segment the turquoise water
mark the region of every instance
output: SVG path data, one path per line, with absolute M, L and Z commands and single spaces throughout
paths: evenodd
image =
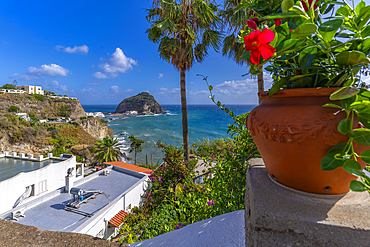
M 134 158 L 133 153 L 128 153 L 129 145 L 128 136 L 133 135 L 137 138 L 145 140 L 142 152 L 138 154 L 138 163 L 145 163 L 147 154 L 149 163 L 153 157 L 153 163 L 160 162 L 163 156 L 160 150 L 156 147 L 155 143 L 160 139 L 162 142 L 178 146 L 182 144 L 181 105 L 161 105 L 168 114 L 160 115 L 130 116 L 120 119 L 114 119 L 108 123 L 108 127 L 113 129 L 115 137 L 119 138 L 120 142 L 124 143 L 124 150 L 130 158 Z M 212 140 L 216 138 L 227 136 L 227 125 L 234 123 L 227 114 L 214 105 L 188 105 L 188 112 L 189 138 L 190 143 L 195 142 L 204 138 Z M 102 106 L 84 105 L 85 112 L 95 112 L 99 111 L 106 112 L 114 112 L 117 106 Z M 238 115 L 248 112 L 253 109 L 256 105 L 229 105 L 228 108 Z

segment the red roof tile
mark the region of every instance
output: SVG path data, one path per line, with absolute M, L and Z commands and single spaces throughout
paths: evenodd
M 116 227 L 118 227 L 122 224 L 123 218 L 124 218 L 129 215 L 128 213 L 122 210 L 116 214 L 113 218 L 109 220 L 109 224 L 110 223 Z
M 140 167 L 136 165 L 129 164 L 121 161 L 115 161 L 111 162 L 106 162 L 104 163 L 116 166 L 130 170 L 138 172 L 146 173 L 147 174 L 151 174 L 152 172 L 152 170 L 147 168 L 141 167 Z

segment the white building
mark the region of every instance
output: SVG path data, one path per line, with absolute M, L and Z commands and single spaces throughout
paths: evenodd
M 108 239 L 116 235 L 122 223 L 122 218 L 126 216 L 132 207 L 139 206 L 141 198 L 147 187 L 148 176 L 152 170 L 121 162 L 108 162 L 109 167 L 85 177 L 82 175 L 76 178 L 76 161 L 74 156 L 67 154 L 68 159 L 63 159 L 58 163 L 54 163 L 30 172 L 24 172 L 5 180 L 1 180 L 1 172 L 0 176 L 0 219 L 15 220 L 19 223 L 36 227 L 42 230 L 47 230 L 82 233 L 101 238 Z M 24 154 L 17 158 L 14 152 L 11 157 L 24 160 Z M 78 196 L 72 195 L 75 191 L 82 191 Z M 19 198 L 25 198 L 24 202 L 19 202 Z M 5 156 L 9 156 L 6 152 Z M 38 159 L 42 159 L 42 155 Z
M 13 93 L 22 94 L 26 93 L 26 91 L 18 89 L 1 89 L 0 91 L 4 93 Z
M 16 113 L 15 115 L 20 117 L 26 120 L 26 121 L 30 121 L 30 118 L 27 113 Z
M 86 113 L 87 116 L 91 116 L 99 118 L 103 118 L 106 116 L 101 112 L 90 112 Z
M 17 86 L 17 90 L 18 89 L 24 90 L 27 94 L 39 94 L 44 95 L 44 91 L 43 91 L 41 86 L 37 86 L 23 85 L 19 85 L 21 86 Z

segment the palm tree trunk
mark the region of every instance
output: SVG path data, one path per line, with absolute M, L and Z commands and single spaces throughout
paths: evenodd
M 184 153 L 185 159 L 188 163 L 189 159 L 189 141 L 188 130 L 187 111 L 186 95 L 185 78 L 185 69 L 181 69 L 180 72 L 180 78 L 181 96 L 182 116 L 183 139 L 184 149 Z
M 137 152 L 135 147 L 135 149 L 135 165 L 136 163 L 136 158 Z
M 259 74 L 258 73 L 257 79 L 258 77 L 258 93 L 261 92 L 265 91 L 264 90 L 264 86 L 263 71 L 263 67 L 261 66 L 262 67 L 257 68 L 263 72 Z M 259 99 L 259 103 L 260 105 L 262 101 L 260 97 Z

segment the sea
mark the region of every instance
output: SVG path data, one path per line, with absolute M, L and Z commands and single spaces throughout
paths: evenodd
M 122 161 L 133 163 L 134 153 L 129 153 L 130 145 L 129 136 L 133 135 L 137 138 L 142 139 L 146 142 L 142 146 L 142 152 L 137 154 L 137 164 L 143 164 L 147 162 L 161 163 L 164 156 L 161 150 L 156 146 L 156 142 L 160 140 L 164 143 L 171 145 L 181 146 L 182 140 L 182 130 L 181 105 L 161 105 L 167 114 L 125 116 L 121 119 L 109 116 L 110 113 L 114 113 L 117 105 L 81 105 L 86 112 L 102 112 L 106 114 L 105 120 L 108 120 L 108 127 L 113 130 L 114 137 L 118 138 L 123 145 L 123 150 L 129 158 Z M 207 139 L 212 140 L 223 137 L 228 137 L 227 131 L 228 125 L 234 123 L 230 116 L 215 105 L 188 105 L 188 118 L 189 140 L 190 144 L 199 140 Z M 252 110 L 257 105 L 225 105 L 237 115 L 243 114 Z

